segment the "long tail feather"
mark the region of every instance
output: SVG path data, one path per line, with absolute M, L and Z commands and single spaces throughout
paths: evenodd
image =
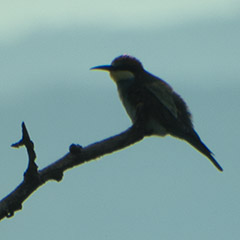
M 206 156 L 219 171 L 223 171 L 223 169 L 213 156 L 213 154 L 201 140 L 197 133 L 194 130 L 193 133 L 187 137 L 184 138 L 185 140 L 200 152 Z

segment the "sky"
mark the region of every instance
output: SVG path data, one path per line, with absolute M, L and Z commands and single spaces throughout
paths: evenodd
M 0 138 L 1 149 L 0 174 L 0 198 L 6 197 L 21 181 L 27 165 L 27 155 L 25 149 L 13 149 L 9 146 L 21 138 L 21 121 L 25 122 L 35 146 L 39 170 L 66 154 L 71 143 L 77 143 L 85 146 L 122 132 L 132 124 L 118 98 L 116 87 L 106 72 L 88 71 L 91 67 L 104 64 L 110 64 L 113 59 L 123 53 L 131 54 L 141 60 L 145 69 L 167 81 L 186 101 L 192 113 L 195 128 L 204 142 L 214 153 L 216 158 L 224 169 L 223 173 L 218 172 L 207 159 L 185 142 L 168 136 L 164 138 L 150 137 L 130 147 L 67 171 L 61 183 L 49 182 L 40 188 L 24 202 L 23 210 L 15 213 L 13 218 L 1 220 L 0 231 L 3 239 L 62 239 L 140 239 L 172 239 L 196 240 L 225 239 L 238 240 L 240 235 L 240 186 L 240 162 L 238 150 L 238 144 L 240 113 L 240 60 L 239 1 L 230 0 L 226 1 L 192 1 L 188 0 L 180 1 L 90 1 L 0 1 L 0 64 L 1 68 L 0 107 L 1 111 Z

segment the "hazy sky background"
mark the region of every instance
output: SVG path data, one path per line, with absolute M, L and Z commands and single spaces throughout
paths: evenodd
M 240 236 L 240 161 L 239 157 L 240 87 L 240 27 L 240 2 L 232 0 L 184 1 L 157 0 L 139 1 L 26 1 L 0 1 L 0 100 L 1 118 L 0 133 L 1 155 L 0 168 L 0 199 L 11 192 L 22 180 L 27 163 L 27 155 L 24 148 L 18 150 L 10 148 L 11 144 L 19 140 L 21 136 L 21 122 L 25 121 L 35 147 L 38 158 L 37 163 L 41 169 L 66 154 L 71 143 L 78 143 L 84 146 L 119 133 L 129 127 L 131 123 L 118 98 L 115 86 L 106 72 L 89 71 L 90 67 L 103 64 L 108 64 L 118 55 L 128 53 L 140 59 L 147 70 L 167 81 L 187 102 L 193 115 L 195 128 L 205 143 L 215 154 L 216 158 L 224 169 L 223 173 L 218 172 L 206 158 L 184 142 L 170 137 L 162 138 L 154 137 L 145 139 L 136 145 L 66 172 L 62 183 L 49 182 L 36 192 L 24 203 L 22 211 L 17 212 L 13 218 L 3 220 L 0 224 L 1 239 L 51 239 L 118 240 L 122 239 L 207 240 L 238 240 Z

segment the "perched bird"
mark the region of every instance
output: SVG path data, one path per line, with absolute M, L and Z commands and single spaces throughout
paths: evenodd
M 104 65 L 91 68 L 93 70 L 104 70 L 109 72 L 111 77 L 116 84 L 120 98 L 129 116 L 134 124 L 136 122 L 138 106 L 142 106 L 145 121 L 144 122 L 145 136 L 153 135 L 164 136 L 168 134 L 186 141 L 203 154 L 212 162 L 219 171 L 223 171 L 222 167 L 218 163 L 213 156 L 213 154 L 201 140 L 197 133 L 194 129 L 191 118 L 191 115 L 185 102 L 166 82 L 146 71 L 140 61 L 133 57 L 128 55 L 123 55 L 114 59 L 110 65 Z

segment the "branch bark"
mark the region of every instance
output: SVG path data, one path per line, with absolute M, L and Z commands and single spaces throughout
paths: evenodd
M 22 125 L 22 138 L 19 142 L 12 145 L 12 147 L 18 147 L 25 146 L 27 150 L 29 159 L 28 167 L 24 175 L 23 181 L 8 195 L 0 201 L 0 220 L 6 217 L 12 217 L 16 211 L 21 210 L 23 202 L 35 191 L 49 180 L 61 181 L 63 177 L 64 171 L 87 162 L 93 160 L 102 156 L 127 147 L 143 139 L 145 135 L 143 125 L 139 120 L 138 122 L 125 131 L 119 134 L 101 141 L 92 144 L 83 148 L 79 145 L 71 145 L 67 154 L 58 160 L 43 169 L 39 170 L 35 162 L 36 155 L 34 149 L 34 145 L 29 136 L 28 132 L 24 123 Z

